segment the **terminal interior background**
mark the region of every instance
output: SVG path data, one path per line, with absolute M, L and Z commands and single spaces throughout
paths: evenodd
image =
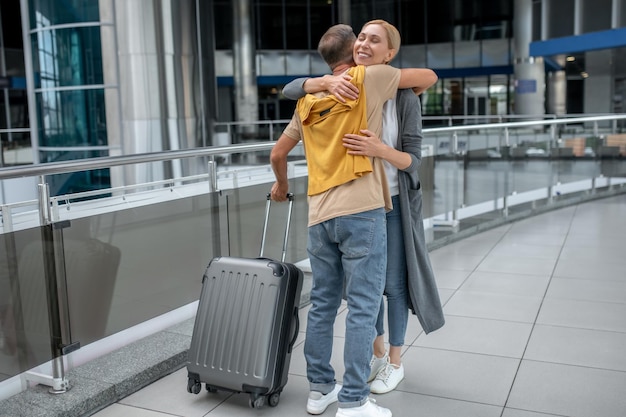
M 392 65 L 403 67 L 428 67 L 436 70 L 440 81 L 421 96 L 425 132 L 423 153 L 424 211 L 429 242 L 433 245 L 463 231 L 463 225 L 502 220 L 505 216 L 563 200 L 565 195 L 584 195 L 621 186 L 626 152 L 623 115 L 626 96 L 626 0 L 489 0 L 310 1 L 20 0 L 0 4 L 0 202 L 2 206 L 2 234 L 0 296 L 0 400 L 24 388 L 24 372 L 51 363 L 62 354 L 59 345 L 79 347 L 75 355 L 101 340 L 160 316 L 187 308 L 196 300 L 199 276 L 211 257 L 221 254 L 255 256 L 265 193 L 274 179 L 268 165 L 269 150 L 290 118 L 296 104 L 281 96 L 281 88 L 295 77 L 320 75 L 330 72 L 315 50 L 318 38 L 333 23 L 350 22 L 356 33 L 367 20 L 379 17 L 397 25 L 402 37 L 402 49 Z M 289 260 L 298 263 L 306 258 L 306 172 L 300 149 L 291 164 L 292 187 L 298 198 L 290 237 Z M 63 278 L 66 295 L 59 312 L 48 291 L 50 280 Z M 241 151 L 210 152 L 213 146 L 241 146 Z M 96 168 L 75 165 L 88 158 L 99 162 Z M 270 250 L 279 250 L 280 233 L 271 238 Z

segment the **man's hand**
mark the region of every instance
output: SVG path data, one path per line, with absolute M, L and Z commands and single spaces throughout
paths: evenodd
M 273 185 L 271 189 L 270 198 L 274 201 L 283 202 L 288 200 L 287 196 L 288 192 L 288 183 L 284 184 L 277 181 Z

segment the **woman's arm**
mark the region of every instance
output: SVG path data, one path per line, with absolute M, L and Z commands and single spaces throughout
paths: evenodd
M 414 93 L 418 95 L 432 86 L 438 81 L 438 77 L 433 70 L 426 68 L 405 68 L 401 70 L 401 75 L 398 87 L 400 89 L 413 88 Z
M 365 129 L 361 131 L 361 135 L 353 134 L 347 134 L 343 136 L 344 147 L 348 148 L 348 154 L 355 155 L 362 155 L 381 158 L 390 163 L 398 169 L 403 170 L 408 168 L 412 163 L 411 155 L 405 152 L 402 152 L 384 143 L 371 131 Z
M 282 94 L 289 99 L 293 100 L 297 100 L 302 97 L 306 95 L 307 92 L 304 89 L 304 83 L 310 78 L 306 77 L 301 77 L 303 78 L 298 78 L 293 80 L 287 84 L 283 87 Z
M 417 170 L 421 164 L 421 148 L 423 136 L 422 133 L 422 126 L 421 103 L 419 98 L 409 89 L 398 91 L 397 102 L 397 112 L 399 131 L 399 140 L 403 151 L 410 155 L 412 162 L 403 170 L 408 171 Z
M 309 77 L 298 78 L 288 83 L 283 89 L 283 95 L 288 98 L 293 100 L 297 100 L 306 94 L 327 91 L 332 94 L 343 103 L 347 99 L 357 99 L 359 91 L 357 87 L 349 81 L 353 78 L 346 73 L 338 75 L 325 75 L 321 77 L 307 78 Z

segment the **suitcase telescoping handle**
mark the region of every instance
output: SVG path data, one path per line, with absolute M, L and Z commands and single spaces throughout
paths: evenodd
M 288 236 L 290 227 L 294 196 L 293 193 L 288 193 L 287 196 L 289 203 L 288 212 L 283 243 L 281 262 L 285 261 L 287 246 Z M 265 217 L 263 229 L 262 239 L 259 257 L 263 258 L 265 247 L 266 237 L 269 219 L 270 210 L 271 202 L 271 194 L 268 192 L 265 213 Z

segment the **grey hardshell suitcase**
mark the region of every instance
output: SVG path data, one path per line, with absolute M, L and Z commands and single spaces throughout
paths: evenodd
M 289 194 L 289 208 L 281 261 L 263 257 L 270 206 L 270 199 L 268 194 L 260 258 L 217 257 L 210 261 L 203 277 L 203 283 L 188 356 L 188 392 L 196 394 L 200 392 L 202 382 L 210 393 L 222 390 L 249 394 L 249 405 L 253 408 L 259 408 L 267 403 L 271 406 L 277 406 L 282 390 L 286 384 L 292 349 L 299 331 L 298 310 L 303 278 L 302 271 L 294 265 L 284 262 L 288 232 L 293 203 L 293 195 Z

